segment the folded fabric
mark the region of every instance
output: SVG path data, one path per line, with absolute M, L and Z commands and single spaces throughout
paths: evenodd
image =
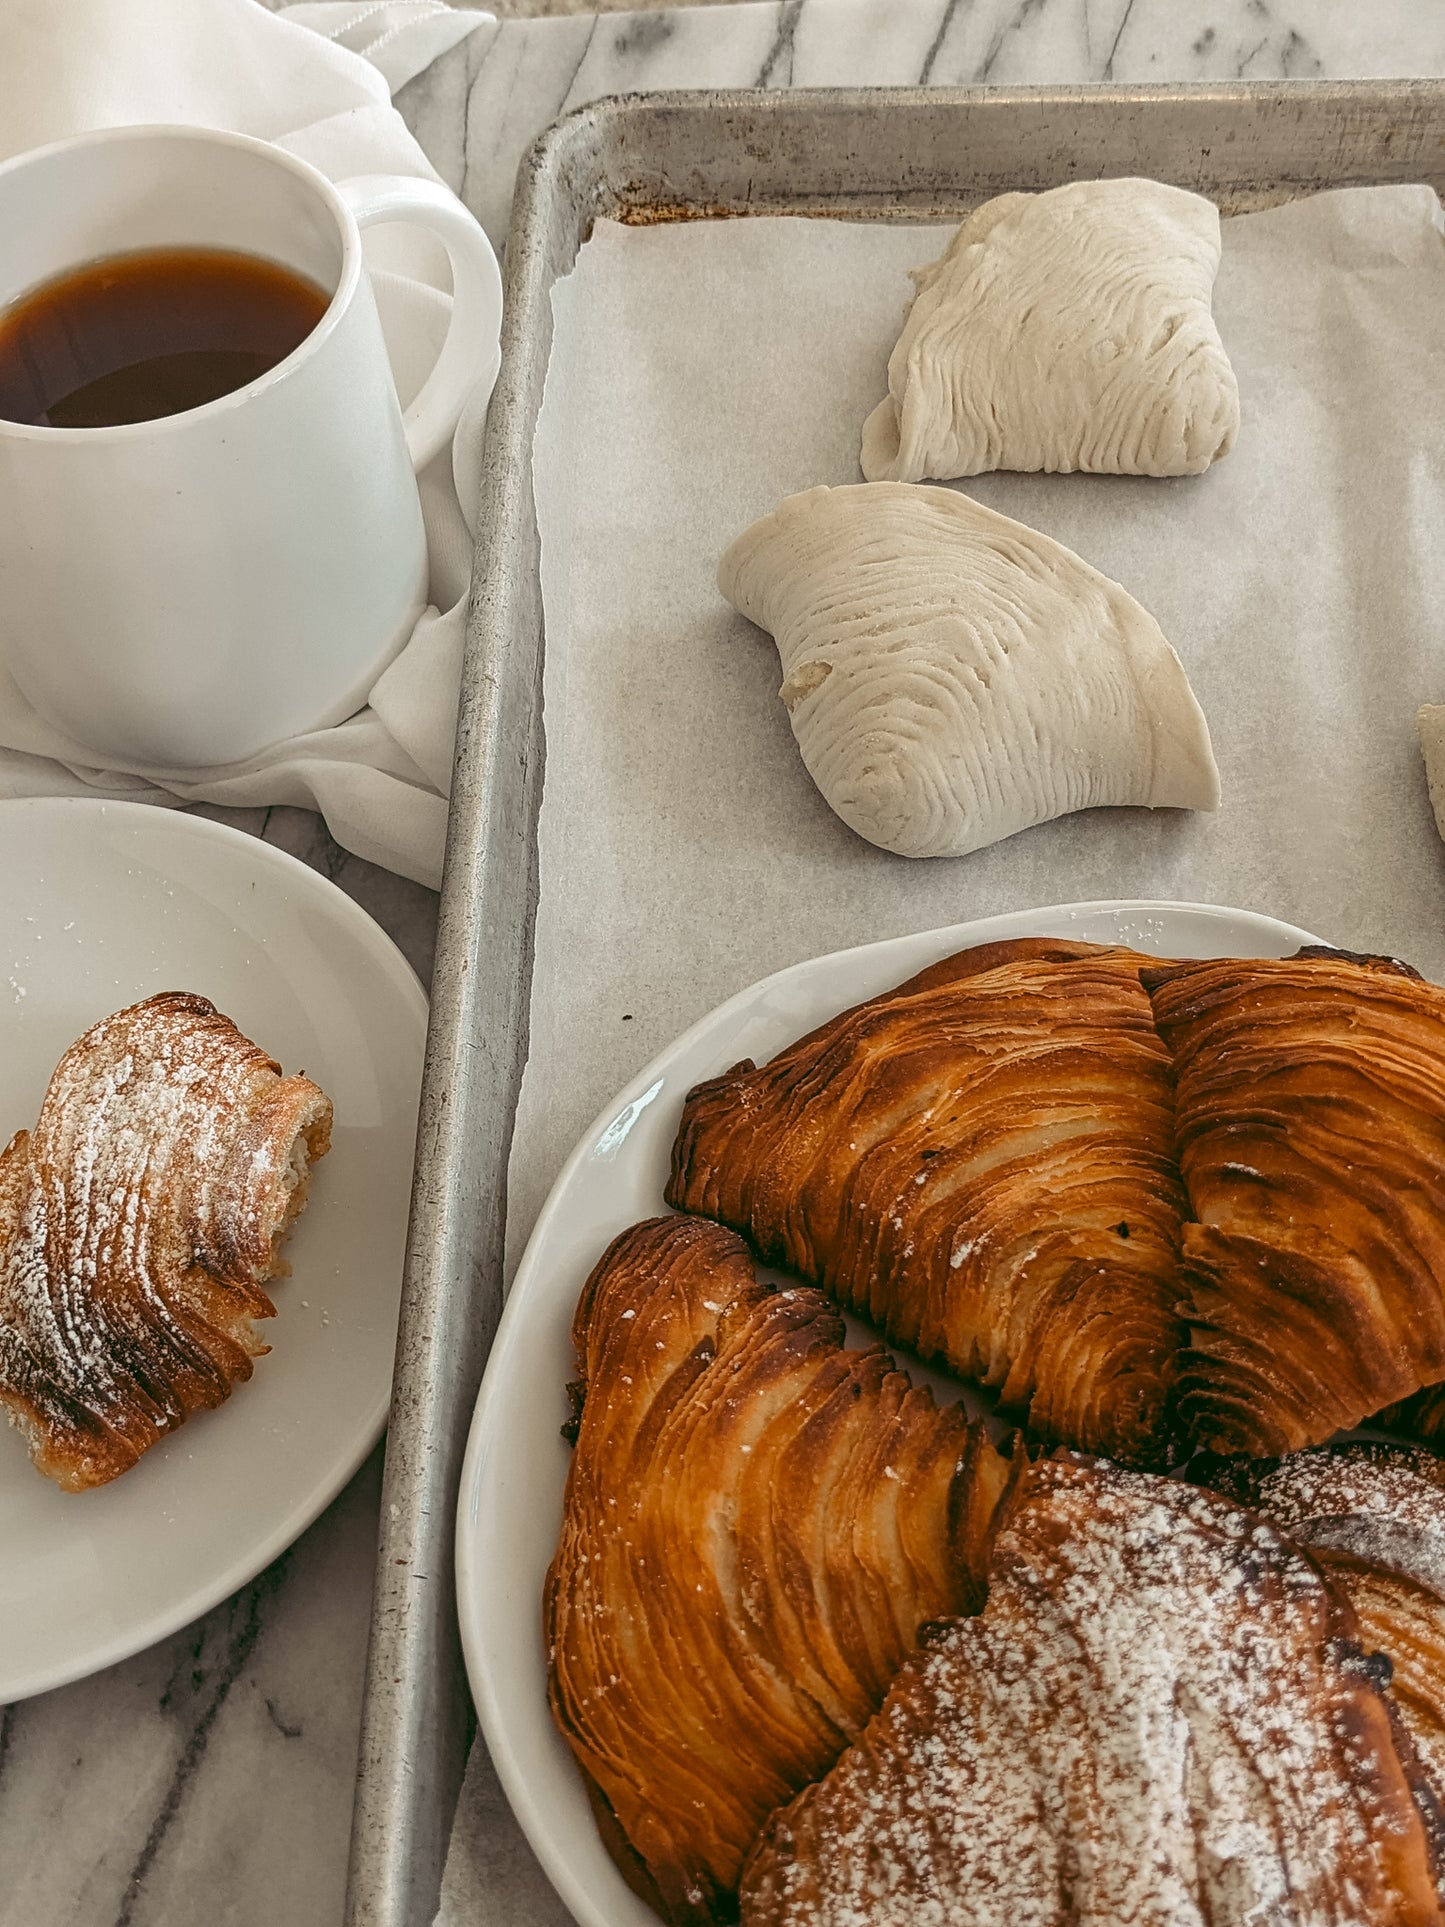
M 69 135 L 113 125 L 163 121 L 225 128 L 276 141 L 337 180 L 370 172 L 438 177 L 393 106 L 389 94 L 492 16 L 451 10 L 436 0 L 387 0 L 381 5 L 325 0 L 274 13 L 248 0 L 102 0 L 12 0 L 6 19 L 6 60 L 0 64 L 0 159 Z M 341 725 L 287 741 L 242 764 L 207 770 L 98 766 L 94 754 L 44 723 L 0 669 L 0 796 L 87 793 L 167 803 L 205 801 L 242 806 L 289 804 L 320 810 L 337 842 L 364 858 L 434 887 L 440 881 L 472 540 L 453 475 L 474 476 L 496 364 L 478 369 L 478 385 L 450 451 L 437 458 L 420 478 L 429 553 L 431 601 L 407 645 L 379 677 L 367 706 Z M 431 238 L 396 225 L 369 233 L 364 244 L 402 405 L 418 391 L 446 332 L 451 301 Z

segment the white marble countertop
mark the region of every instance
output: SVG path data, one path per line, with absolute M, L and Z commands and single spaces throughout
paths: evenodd
M 92 1679 L 0 1711 L 0 1927 L 321 1927 L 341 1920 L 379 1491 L 379 1451 L 340 1498 L 289 1552 L 234 1598 L 160 1646 Z M 606 93 L 686 86 L 1092 82 L 1287 76 L 1445 76 L 1445 6 L 1425 0 L 996 0 L 763 0 L 759 4 L 487 24 L 405 89 L 397 101 L 435 163 L 501 242 L 518 160 L 535 135 L 560 113 Z M 215 813 L 282 844 L 334 877 L 391 931 L 425 979 L 430 973 L 435 898 L 338 851 L 314 817 L 278 810 Z

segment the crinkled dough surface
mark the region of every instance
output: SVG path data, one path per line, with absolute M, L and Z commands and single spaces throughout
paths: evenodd
M 718 586 L 742 615 L 775 635 L 784 677 L 780 692 L 807 769 L 830 806 L 859 836 L 898 854 L 915 857 L 963 855 L 1037 824 L 1089 806 L 1125 804 L 1213 809 L 1220 793 L 1207 725 L 1179 660 L 1151 616 L 1132 597 L 1059 543 L 954 491 L 878 482 L 794 494 L 736 539 L 721 560 Z
M 1239 389 L 1210 307 L 1221 252 L 1219 212 L 1204 197 L 1154 180 L 1124 179 L 1073 183 L 1038 194 L 1008 193 L 986 203 L 964 222 L 939 260 L 912 273 L 916 292 L 888 367 L 888 394 L 864 423 L 861 466 L 870 481 L 961 478 L 997 469 L 1161 476 L 1199 474 L 1230 449 L 1239 426 Z

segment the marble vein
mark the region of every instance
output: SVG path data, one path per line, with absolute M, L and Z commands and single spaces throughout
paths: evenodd
M 416 132 L 499 243 L 504 237 L 518 165 L 536 133 L 555 117 L 608 94 L 679 87 L 1018 84 L 1332 75 L 1407 75 L 1445 72 L 1445 8 L 1419 8 L 1410 0 L 1376 0 L 1370 9 L 1340 9 L 1320 0 L 1201 0 L 1187 5 L 1174 0 L 752 0 L 752 4 L 508 23 L 453 50 L 407 89 L 403 101 Z
M 341 1918 L 381 1468 L 380 1448 L 338 1501 L 288 1552 L 237 1595 L 161 1645 L 96 1677 L 0 1712 L 0 1922 L 5 1927 L 197 1927 L 315 1927 Z
M 1116 57 L 1122 40 L 1135 6 L 1135 0 L 1128 0 L 1111 44 L 1109 53 L 1103 67 L 1103 76 L 1106 80 L 1114 78 Z
M 940 22 L 929 47 L 918 75 L 918 85 L 925 86 L 930 84 L 937 59 L 950 31 L 961 0 L 947 0 Z
M 204 1664 L 209 1622 L 204 1622 L 190 1645 L 189 1689 L 193 1704 L 188 1734 L 158 1809 L 128 1877 L 114 1927 L 133 1927 L 149 1874 L 182 1807 L 188 1787 L 204 1755 L 220 1710 L 253 1652 L 263 1629 L 263 1605 L 281 1588 L 291 1560 L 288 1551 L 225 1606 L 229 1633 L 218 1664 L 209 1668 Z M 183 1666 L 178 1666 L 159 1703 L 163 1712 L 175 1707 L 187 1684 Z
M 759 87 L 789 86 L 793 83 L 794 67 L 794 47 L 798 24 L 806 0 L 785 0 L 778 15 L 778 23 L 773 42 L 754 82 Z

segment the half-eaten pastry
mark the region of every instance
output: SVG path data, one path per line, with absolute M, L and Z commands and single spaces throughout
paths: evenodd
M 908 857 L 960 856 L 1063 814 L 1103 804 L 1212 810 L 1219 802 L 1219 782 L 1207 725 L 1180 661 L 1151 616 L 1126 591 L 1055 541 L 952 490 L 879 483 L 810 490 L 787 499 L 734 540 L 718 566 L 720 591 L 745 618 L 774 634 L 784 677 L 780 690 L 806 769 L 829 805 L 855 833 L 883 848 Z
M 0 1157 L 0 1401 L 29 1440 L 36 1468 L 69 1491 L 100 1485 L 130 1468 L 142 1453 L 195 1412 L 221 1404 L 264 1350 L 251 1321 L 275 1314 L 264 1284 L 287 1269 L 279 1248 L 306 1199 L 309 1163 L 329 1149 L 332 1105 L 305 1076 L 289 1076 L 204 997 L 178 992 L 154 996 L 97 1023 L 66 1051 L 53 1074 L 33 1132 L 19 1131 Z
M 964 477 L 995 469 L 1167 476 L 1198 474 L 1231 448 L 1239 423 L 1238 387 L 1210 308 L 1221 251 L 1219 215 L 1213 204 L 1197 194 L 1152 180 L 1134 178 L 1073 183 L 1040 193 L 1007 193 L 984 204 L 964 222 L 939 260 L 912 273 L 916 291 L 888 368 L 888 394 L 864 425 L 860 467 L 869 480 L 910 481 Z

